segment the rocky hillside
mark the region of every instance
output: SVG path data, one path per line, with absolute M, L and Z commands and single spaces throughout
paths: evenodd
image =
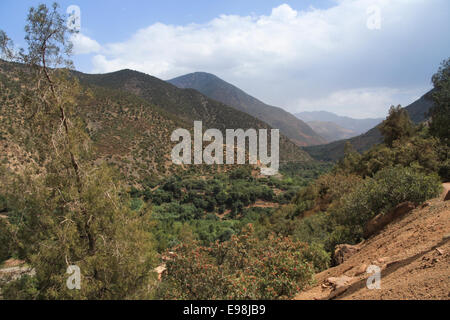
M 441 197 L 426 202 L 409 212 L 395 219 L 370 238 L 355 246 L 341 245 L 337 250 L 340 264 L 316 275 L 316 284 L 297 295 L 295 299 L 417 299 L 440 299 L 449 300 L 450 294 L 450 183 L 445 183 L 444 187 L 445 191 Z M 368 289 L 366 285 L 368 277 L 374 274 L 366 272 L 369 265 L 377 265 L 381 270 L 381 276 L 380 289 Z
M 145 178 L 170 174 L 183 168 L 172 164 L 170 157 L 171 149 L 174 145 L 170 140 L 171 133 L 177 128 L 193 129 L 193 120 L 202 120 L 205 128 L 262 128 L 271 129 L 267 124 L 249 115 L 210 99 L 192 89 L 184 90 L 153 77 L 129 70 L 125 70 L 109 74 L 99 75 L 89 75 L 75 72 L 88 94 L 79 97 L 77 112 L 86 125 L 88 131 L 96 147 L 98 157 L 116 165 L 130 183 L 135 184 Z M 24 84 L 21 80 L 20 72 L 24 70 L 23 65 L 10 63 L 0 60 L 0 88 L 2 99 L 0 107 L 0 149 L 3 155 L 0 160 L 14 171 L 20 170 L 22 164 L 32 161 L 32 157 L 18 146 L 24 146 L 19 134 L 25 116 L 19 93 Z M 311 160 L 310 156 L 284 136 L 280 136 L 280 159 L 285 160 L 306 161 Z
M 226 104 L 251 115 L 267 123 L 274 128 L 278 128 L 282 133 L 299 146 L 314 145 L 325 143 L 326 141 L 304 122 L 293 115 L 278 107 L 268 105 L 249 95 L 240 89 L 211 74 L 202 72 L 197 72 L 181 76 L 177 78 L 167 81 L 181 88 L 191 88 L 199 91 L 208 97 Z
M 143 99 L 149 103 L 158 107 L 172 116 L 181 120 L 188 124 L 187 129 L 192 128 L 194 120 L 202 120 L 204 128 L 216 128 L 220 130 L 241 128 L 246 129 L 250 128 L 261 129 L 279 128 L 276 126 L 271 126 L 257 118 L 247 113 L 238 110 L 225 104 L 212 99 L 193 89 L 181 89 L 171 84 L 159 79 L 143 73 L 131 70 L 122 70 L 116 72 L 104 74 L 85 74 L 78 72 L 75 73 L 83 84 L 89 85 L 127 92 Z M 283 160 L 307 161 L 311 159 L 308 154 L 299 148 L 284 135 L 280 134 L 280 158 Z

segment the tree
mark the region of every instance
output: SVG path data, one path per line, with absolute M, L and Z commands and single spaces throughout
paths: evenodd
M 149 297 L 148 286 L 154 265 L 154 252 L 149 215 L 145 208 L 134 211 L 130 209 L 130 199 L 125 197 L 115 171 L 105 164 L 96 165 L 93 160 L 93 149 L 84 124 L 76 117 L 77 97 L 87 94 L 67 70 L 59 67 L 71 67 L 70 55 L 71 45 L 65 21 L 58 11 L 58 5 L 54 4 L 50 9 L 45 4 L 30 9 L 25 30 L 28 51 L 21 50 L 15 58 L 26 65 L 23 77 L 28 85 L 20 94 L 24 107 L 22 134 L 31 142 L 25 147 L 35 158 L 37 165 L 29 165 L 23 173 L 15 174 L 3 181 L 9 181 L 7 194 L 12 216 L 18 217 L 18 230 L 14 239 L 21 255 L 36 271 L 34 295 L 26 298 L 59 299 L 116 299 Z M 66 287 L 67 267 L 74 264 L 80 268 L 82 277 L 81 290 L 70 290 Z M 19 286 L 10 285 L 6 292 L 9 297 L 22 297 Z M 2 51 L 6 54 L 13 52 L 6 47 L 9 43 L 5 34 L 1 33 Z
M 391 147 L 394 141 L 403 139 L 412 135 L 414 131 L 414 127 L 412 123 L 406 110 L 399 105 L 397 107 L 391 106 L 390 108 L 388 117 L 382 122 L 379 128 L 384 137 L 384 141 L 387 145 Z
M 430 126 L 430 133 L 439 138 L 448 146 L 450 146 L 450 57 L 447 60 L 443 61 L 437 73 L 433 75 L 432 80 L 434 87 L 432 97 L 434 104 L 430 111 L 432 119 Z

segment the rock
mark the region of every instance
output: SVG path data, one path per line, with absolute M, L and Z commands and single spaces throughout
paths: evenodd
M 444 250 L 439 248 L 436 249 L 436 251 L 440 254 L 438 255 L 443 255 L 444 254 Z
M 377 259 L 377 263 L 378 262 L 382 264 L 387 263 L 389 261 L 389 257 L 384 257 Z
M 331 277 L 326 280 L 332 285 L 333 289 L 333 291 L 329 294 L 327 298 L 328 300 L 333 299 L 340 295 L 348 289 L 351 285 L 355 279 L 354 277 L 350 277 L 345 275 L 343 275 L 339 277 Z
M 337 245 L 334 254 L 333 258 L 336 265 L 338 265 L 342 263 L 348 259 L 357 252 L 359 251 L 359 247 L 355 245 L 343 244 L 339 244 L 341 245 Z
M 355 278 L 344 275 L 343 275 L 339 277 L 331 277 L 327 278 L 327 282 L 336 290 L 346 286 L 350 284 L 354 279 Z
M 369 221 L 366 225 L 364 229 L 364 237 L 367 238 L 378 232 L 384 228 L 388 224 L 395 220 L 395 219 L 404 215 L 413 210 L 416 206 L 411 202 L 403 202 L 388 212 L 384 214 L 379 214 Z
M 447 201 L 450 200 L 450 183 L 443 183 L 443 191 L 441 197 L 441 198 L 443 201 Z
M 359 266 L 356 270 L 354 274 L 356 276 L 366 273 L 367 267 L 368 267 L 367 264 L 363 264 Z
M 154 269 L 154 270 L 158 275 L 158 281 L 161 281 L 162 280 L 162 276 L 167 269 L 165 264 L 163 264 L 159 266 Z

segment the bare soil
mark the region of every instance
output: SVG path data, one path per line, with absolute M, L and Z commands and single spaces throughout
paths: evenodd
M 348 299 L 352 300 L 393 299 L 450 299 L 450 201 L 443 201 L 444 193 L 441 197 L 426 202 L 412 211 L 392 222 L 377 234 L 358 245 L 359 251 L 355 253 L 340 265 L 326 270 L 316 275 L 316 284 L 296 296 L 295 300 L 322 299 Z M 367 289 L 367 279 L 373 274 L 366 272 L 369 265 L 375 265 L 381 268 L 381 278 L 380 289 Z M 443 189 L 448 189 L 449 185 L 445 184 Z

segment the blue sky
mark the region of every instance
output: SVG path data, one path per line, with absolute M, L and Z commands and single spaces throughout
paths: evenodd
M 247 0 L 207 1 L 139 1 L 97 0 L 93 1 L 59 1 L 63 12 L 70 5 L 78 5 L 81 11 L 81 33 L 74 39 L 75 51 L 74 61 L 77 69 L 87 73 L 109 72 L 125 68 L 138 70 L 165 79 L 196 71 L 211 72 L 267 103 L 281 107 L 291 112 L 310 110 L 324 110 L 355 117 L 384 117 L 391 104 L 408 104 L 430 89 L 430 78 L 442 60 L 450 56 L 450 42 L 447 35 L 450 30 L 450 0 L 392 0 L 266 1 Z M 43 2 L 51 5 L 52 1 L 34 1 L 0 0 L 0 26 L 14 41 L 16 45 L 23 46 L 23 28 L 28 8 Z

